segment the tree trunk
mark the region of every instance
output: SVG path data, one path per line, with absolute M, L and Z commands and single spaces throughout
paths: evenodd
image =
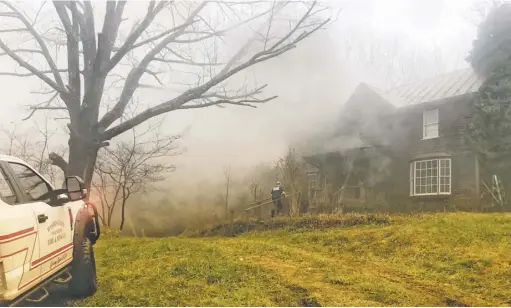
M 85 188 L 90 190 L 93 174 L 98 152 L 98 148 L 90 143 L 76 137 L 70 137 L 69 144 L 69 158 L 68 167 L 66 171 L 66 176 L 78 176 L 84 180 Z
M 120 231 L 122 231 L 124 226 L 125 220 L 125 202 L 123 202 L 121 209 L 121 216 Z
M 126 193 L 125 186 L 123 186 L 122 191 L 122 197 L 121 212 L 121 216 L 120 231 L 122 231 L 124 226 L 125 220 L 125 210 L 126 202 L 129 196 L 130 195 Z
M 124 208 L 122 208 L 121 220 L 120 227 L 120 231 L 122 231 L 124 226 L 125 220 L 124 212 Z

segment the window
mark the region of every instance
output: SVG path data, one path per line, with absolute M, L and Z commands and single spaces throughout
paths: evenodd
M 32 170 L 26 166 L 20 164 L 14 163 L 9 163 L 9 164 L 13 171 L 21 186 L 21 190 L 26 196 L 29 201 L 38 201 L 42 196 L 50 191 L 50 188 L 46 182 L 38 175 Z M 39 201 L 45 201 L 44 199 Z
M 317 189 L 317 174 L 315 173 L 310 173 L 309 175 L 308 173 L 309 186 L 309 190 L 312 190 Z
M 430 110 L 424 111 L 423 116 L 423 139 L 428 139 L 437 138 L 439 135 L 439 128 L 438 124 L 439 122 L 439 118 L 438 109 L 432 109 L 434 110 Z
M 5 174 L 3 170 L 0 169 L 0 198 L 6 203 L 12 205 L 18 203 L 17 197 L 14 191 L 10 182 Z
M 410 167 L 410 196 L 431 195 L 447 195 L 451 193 L 451 158 L 446 158 L 444 159 L 433 159 L 413 162 Z

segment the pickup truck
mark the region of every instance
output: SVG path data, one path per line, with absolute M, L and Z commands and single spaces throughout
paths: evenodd
M 63 189 L 56 189 L 40 174 L 33 168 L 18 158 L 0 155 L 0 305 L 14 306 L 27 302 L 42 302 L 49 296 L 48 287 L 51 283 L 66 284 L 73 296 L 86 297 L 95 293 L 97 287 L 96 278 L 96 270 L 93 247 L 100 235 L 98 215 L 94 204 L 85 202 L 87 192 L 81 179 L 75 176 L 66 177 Z

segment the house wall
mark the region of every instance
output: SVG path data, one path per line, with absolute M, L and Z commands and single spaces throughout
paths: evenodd
M 471 210 L 477 209 L 479 200 L 477 189 L 475 154 L 464 137 L 467 117 L 470 111 L 470 103 L 473 97 L 472 93 L 456 97 L 399 108 L 389 115 L 383 115 L 377 123 L 377 128 L 365 126 L 366 130 L 358 131 L 366 136 L 370 136 L 369 143 L 373 145 L 365 154 L 370 158 L 369 168 L 368 172 L 357 172 L 353 179 L 358 181 L 360 176 L 365 177 L 365 184 L 376 190 L 384 192 L 390 210 L 407 211 L 416 211 L 418 207 L 423 210 L 429 210 L 458 209 Z M 413 161 L 442 157 L 451 157 L 451 196 L 410 196 L 410 165 Z M 341 155 L 324 155 L 319 168 L 327 177 L 327 182 L 336 187 L 343 185 L 347 170 L 344 158 L 348 153 L 345 149 Z M 428 109 L 439 109 L 439 137 L 432 139 L 423 140 L 423 112 Z M 480 172 L 480 180 L 484 180 L 491 185 L 491 180 L 481 167 Z M 480 192 L 484 192 L 484 187 L 480 186 Z M 363 158 L 359 153 L 356 157 Z
M 457 97 L 402 108 L 388 119 L 392 128 L 392 146 L 393 157 L 390 196 L 389 200 L 416 205 L 419 204 L 427 208 L 441 207 L 459 203 L 466 207 L 474 202 L 476 196 L 475 157 L 464 137 L 466 118 L 469 112 L 469 104 L 473 96 L 470 94 Z M 410 197 L 410 163 L 417 160 L 441 157 L 451 157 L 451 196 L 418 196 Z M 439 108 L 439 138 L 423 140 L 423 112 L 426 110 Z

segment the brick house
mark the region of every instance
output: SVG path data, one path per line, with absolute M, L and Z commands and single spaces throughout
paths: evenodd
M 491 183 L 491 175 L 485 173 L 484 169 L 464 138 L 464 131 L 471 100 L 482 82 L 471 69 L 464 69 L 434 78 L 384 91 L 379 90 L 364 83 L 360 84 L 343 106 L 337 127 L 326 137 L 316 140 L 315 149 L 303 157 L 308 164 L 309 188 L 309 202 L 313 207 L 331 201 L 345 204 L 348 200 L 370 203 L 366 200 L 378 201 L 381 205 L 388 204 L 407 206 L 420 206 L 425 209 L 456 205 L 473 207 L 478 201 L 486 183 Z

